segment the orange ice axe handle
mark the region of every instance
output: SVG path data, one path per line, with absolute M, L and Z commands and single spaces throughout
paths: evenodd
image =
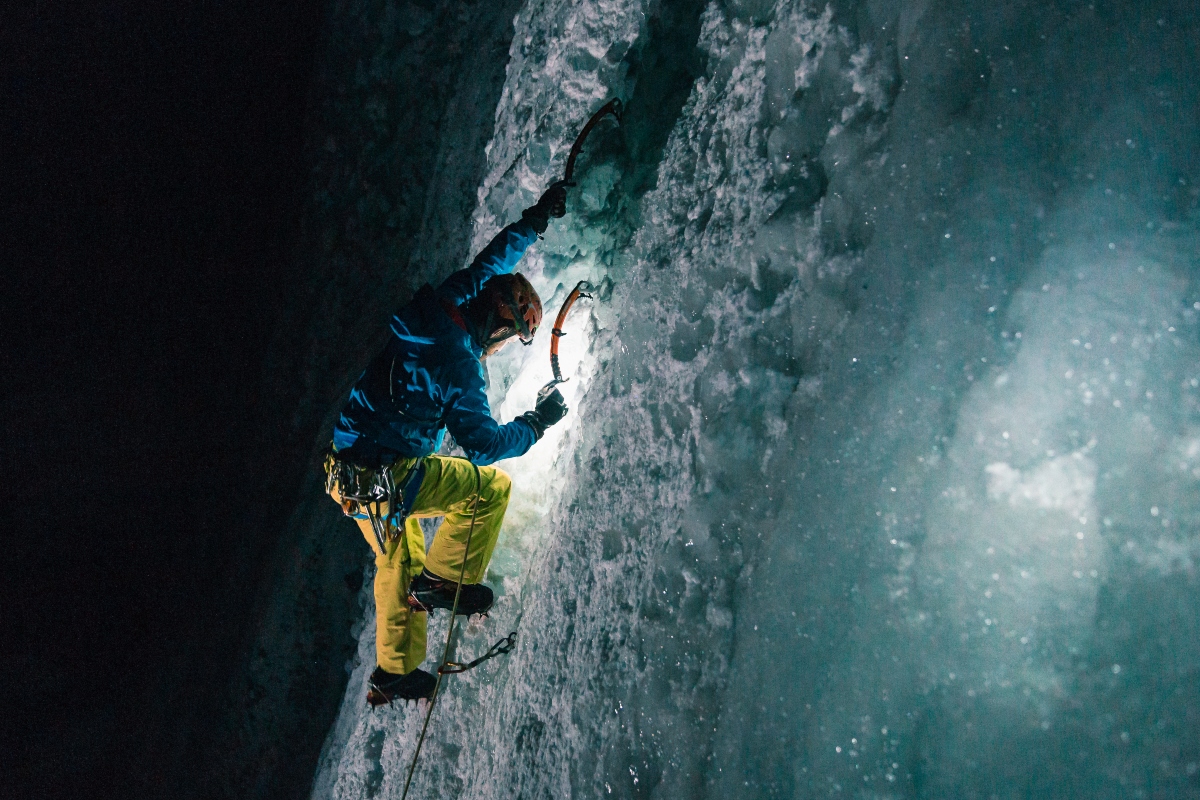
M 595 288 L 589 281 L 583 280 L 576 285 L 565 299 L 557 315 L 552 332 L 550 360 L 554 379 L 539 390 L 539 400 L 548 395 L 556 385 L 568 381 L 562 375 L 560 367 L 558 354 L 559 340 L 565 333 L 563 326 L 570 310 L 576 301 L 581 297 L 591 298 Z

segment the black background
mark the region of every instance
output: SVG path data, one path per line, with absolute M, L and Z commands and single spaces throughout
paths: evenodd
M 291 270 L 305 178 L 304 117 L 324 8 L 314 0 L 273 7 L 257 3 L 174 0 L 156 3 L 40 3 L 0 10 L 0 216 L 3 462 L 3 695 L 0 794 L 36 797 L 171 794 L 190 767 L 190 731 L 225 687 L 242 636 L 256 566 L 283 519 L 263 508 L 246 468 L 278 476 L 277 507 L 290 509 L 294 474 L 278 420 L 296 398 L 264 394 L 260 376 Z

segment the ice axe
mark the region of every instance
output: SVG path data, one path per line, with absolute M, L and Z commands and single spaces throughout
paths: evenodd
M 552 337 L 551 341 L 550 360 L 554 378 L 539 390 L 538 395 L 539 402 L 551 393 L 558 384 L 566 382 L 568 378 L 563 378 L 560 367 L 558 352 L 560 338 L 566 334 L 562 327 L 571 308 L 580 297 L 592 298 L 595 287 L 588 280 L 581 280 L 566 297 L 559 311 L 551 332 Z
M 569 184 L 572 180 L 576 161 L 589 134 L 605 117 L 611 114 L 618 124 L 621 124 L 622 104 L 620 98 L 613 98 L 592 115 L 580 132 L 570 151 L 565 168 L 563 177 L 560 183 Z
M 562 327 L 571 308 L 580 297 L 592 298 L 595 287 L 588 280 L 581 280 L 568 295 L 558 313 L 552 332 L 550 359 L 554 379 L 541 388 L 538 393 L 539 401 L 549 395 L 557 385 L 568 380 L 562 376 L 558 355 L 559 339 L 566 334 Z M 580 132 L 569 153 L 563 177 L 558 183 L 564 185 L 571 185 L 577 159 L 589 134 L 604 118 L 611 115 L 620 125 L 621 121 L 622 103 L 620 99 L 613 98 L 592 115 Z

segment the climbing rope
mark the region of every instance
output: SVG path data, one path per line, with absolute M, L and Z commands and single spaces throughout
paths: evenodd
M 515 645 L 516 633 L 512 633 L 493 646 L 485 655 L 465 665 L 450 661 L 449 657 L 456 625 L 457 614 L 469 551 L 477 516 L 478 505 L 481 492 L 481 474 L 478 466 L 473 464 L 476 478 L 476 489 L 469 529 L 450 619 L 446 642 L 434 689 L 429 701 L 425 717 L 415 752 L 411 761 L 401 799 L 406 800 L 413 776 L 444 675 L 464 672 L 491 658 L 501 654 L 510 652 Z

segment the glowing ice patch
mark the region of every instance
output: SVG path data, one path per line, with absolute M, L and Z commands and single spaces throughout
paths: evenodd
M 500 542 L 494 556 L 491 571 L 508 576 L 516 575 L 524 558 L 537 544 L 546 530 L 542 522 L 559 491 L 555 463 L 569 440 L 577 435 L 580 423 L 579 406 L 596 369 L 596 359 L 591 353 L 591 333 L 595 330 L 594 300 L 582 299 L 575 304 L 564 326 L 567 335 L 559 340 L 559 358 L 562 375 L 569 380 L 557 387 L 564 397 L 569 410 L 563 421 L 547 429 L 543 437 L 523 456 L 503 461 L 498 465 L 513 477 L 513 491 Z M 489 361 L 492 380 L 496 418 L 503 422 L 510 421 L 536 405 L 538 390 L 553 378 L 549 358 L 550 334 L 554 316 L 571 287 L 584 278 L 600 283 L 593 258 L 581 258 L 551 278 L 546 278 L 542 253 L 535 251 L 526 254 L 522 267 L 541 297 L 546 316 L 532 346 L 527 348 L 510 346 Z
M 1064 510 L 1076 516 L 1086 512 L 1094 493 L 1096 469 L 1092 461 L 1080 452 L 1049 459 L 1026 474 L 1005 462 L 994 462 L 986 466 L 988 496 L 992 499 L 1006 500 L 1014 506 L 1031 506 L 1039 508 Z

